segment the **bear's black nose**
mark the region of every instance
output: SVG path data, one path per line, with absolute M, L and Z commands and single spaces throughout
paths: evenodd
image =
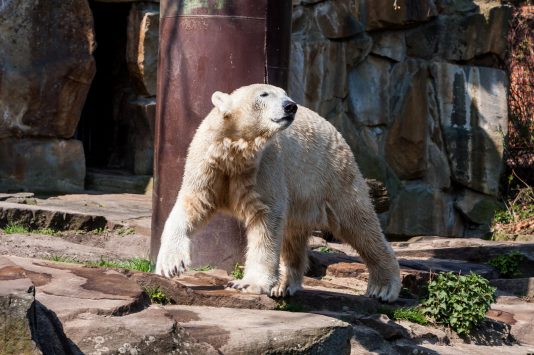
M 295 114 L 297 110 L 297 104 L 291 101 L 285 101 L 283 104 L 284 112 L 290 114 Z

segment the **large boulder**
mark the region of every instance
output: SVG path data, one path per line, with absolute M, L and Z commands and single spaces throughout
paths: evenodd
M 389 221 L 385 231 L 388 235 L 401 236 L 433 235 L 448 236 L 461 236 L 463 232 L 461 228 L 461 220 L 454 207 L 453 201 L 452 197 L 441 191 L 421 182 L 416 181 L 405 184 L 404 188 L 402 189 L 393 203 L 391 208 Z
M 388 135 L 385 153 L 389 164 L 401 179 L 411 179 L 422 178 L 427 168 L 428 154 L 429 128 L 428 120 L 430 115 L 427 99 L 427 87 L 429 80 L 428 69 L 426 63 L 422 61 L 409 60 L 395 66 L 391 76 L 392 80 L 391 93 L 391 114 L 393 122 Z
M 370 31 L 388 28 L 400 28 L 409 26 L 415 23 L 424 22 L 428 21 L 438 14 L 436 7 L 433 0 L 421 0 L 417 1 L 405 0 L 360 0 L 360 6 L 359 10 L 361 19 L 366 26 L 366 30 Z
M 131 8 L 128 20 L 127 41 L 126 58 L 130 72 L 135 81 L 140 94 L 155 96 L 156 94 L 157 64 L 158 60 L 159 36 L 159 8 L 158 4 L 148 3 L 134 3 Z
M 507 132 L 507 78 L 505 72 L 497 69 L 481 67 L 461 66 L 436 62 L 431 69 L 436 85 L 437 94 L 439 98 L 438 110 L 446 148 L 451 167 L 453 180 L 471 189 L 487 194 L 497 196 L 499 188 L 499 182 L 503 166 L 502 159 L 504 142 Z
M 0 139 L 0 190 L 7 191 L 58 192 L 70 193 L 83 191 L 84 187 L 85 171 L 85 161 L 82 143 L 77 140 L 30 138 L 18 139 L 14 138 Z
M 407 52 L 409 56 L 431 59 L 437 57 L 452 61 L 467 61 L 485 55 L 491 54 L 497 56 L 500 60 L 504 60 L 507 47 L 507 33 L 512 11 L 510 6 L 499 6 L 488 9 L 488 14 L 474 13 L 463 16 L 440 16 L 434 21 L 422 27 L 415 28 L 409 31 L 406 36 Z
M 348 92 L 349 110 L 353 115 L 358 123 L 371 126 L 388 124 L 389 115 L 389 105 L 390 65 L 389 61 L 379 57 L 372 56 L 368 56 L 365 60 L 350 71 L 348 78 Z
M 54 0 L 45 1 L 5 0 L 0 5 L 0 79 L 0 127 L 0 138 L 11 136 L 41 136 L 68 138 L 72 137 L 77 126 L 89 87 L 95 72 L 95 65 L 92 54 L 95 47 L 92 14 L 87 0 L 74 0 L 70 1 Z

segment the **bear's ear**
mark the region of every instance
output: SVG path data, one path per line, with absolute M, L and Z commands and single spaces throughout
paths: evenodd
M 214 92 L 211 99 L 214 106 L 220 111 L 222 115 L 226 117 L 229 113 L 231 109 L 232 104 L 232 100 L 230 95 L 217 91 L 215 92 Z

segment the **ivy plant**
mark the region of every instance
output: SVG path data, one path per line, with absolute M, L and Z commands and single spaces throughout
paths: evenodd
M 495 288 L 490 285 L 488 280 L 478 274 L 472 273 L 465 275 L 460 275 L 450 272 L 438 274 L 428 285 L 428 297 L 422 304 L 422 312 L 435 323 L 443 324 L 450 327 L 459 334 L 467 334 L 478 324 L 483 320 L 487 311 L 494 300 Z
M 497 269 L 501 276 L 505 278 L 511 278 L 516 277 L 522 275 L 518 268 L 524 259 L 524 257 L 520 252 L 514 251 L 507 254 L 497 256 L 489 260 L 488 264 L 492 266 Z

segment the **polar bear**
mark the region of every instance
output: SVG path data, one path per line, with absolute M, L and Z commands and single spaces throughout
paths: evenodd
M 307 240 L 313 230 L 320 229 L 329 230 L 338 238 L 354 247 L 365 261 L 369 270 L 368 295 L 390 302 L 397 299 L 401 287 L 399 266 L 394 253 L 384 236 L 369 196 L 368 187 L 357 166 L 350 148 L 340 134 L 331 124 L 314 112 L 293 102 L 281 88 L 264 84 L 256 84 L 239 88 L 230 94 L 215 92 L 211 97 L 214 107 L 197 129 L 188 151 L 182 185 L 175 204 L 165 224 L 156 265 L 156 273 L 170 278 L 184 271 L 190 264 L 190 237 L 217 211 L 227 212 L 243 222 L 247 235 L 247 252 L 243 279 L 232 281 L 228 286 L 250 293 L 265 293 L 275 297 L 291 295 L 301 288 L 304 273 L 307 267 Z

